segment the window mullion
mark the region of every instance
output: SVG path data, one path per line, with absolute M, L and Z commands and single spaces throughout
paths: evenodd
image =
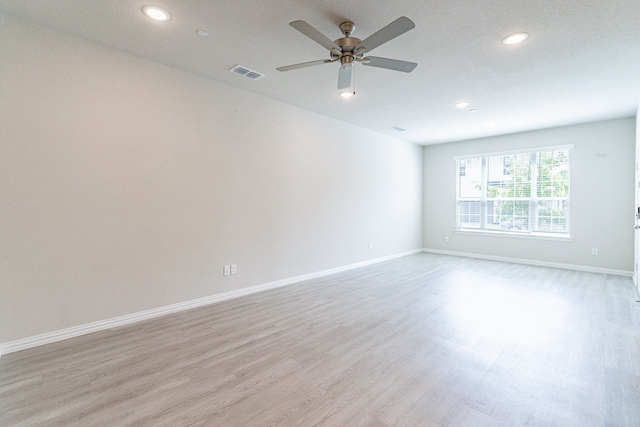
M 530 183 L 529 216 L 529 221 L 530 231 L 534 232 L 539 230 L 538 229 L 538 164 L 537 153 L 531 153 L 530 168 Z
M 487 227 L 487 210 L 488 206 L 487 199 L 488 177 L 488 157 L 481 157 L 481 171 L 482 175 L 481 182 L 481 187 L 480 220 L 480 229 L 485 230 Z

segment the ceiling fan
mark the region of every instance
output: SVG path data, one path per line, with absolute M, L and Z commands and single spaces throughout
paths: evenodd
M 359 62 L 366 66 L 370 66 L 405 72 L 407 73 L 413 71 L 417 65 L 416 63 L 374 56 L 363 56 L 368 52 L 402 34 L 414 28 L 415 24 L 409 19 L 402 16 L 363 40 L 351 36 L 355 28 L 354 22 L 349 21 L 343 22 L 339 27 L 345 37 L 332 41 L 305 21 L 299 20 L 291 22 L 291 26 L 330 51 L 330 59 L 318 60 L 275 68 L 279 71 L 288 71 L 327 63 L 340 62 L 340 66 L 338 78 L 338 90 L 350 88 L 353 74 L 353 62 Z

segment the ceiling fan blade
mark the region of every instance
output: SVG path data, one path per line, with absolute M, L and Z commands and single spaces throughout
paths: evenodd
M 366 59 L 370 61 L 362 61 L 363 65 L 376 67 L 399 71 L 408 73 L 412 71 L 417 67 L 417 63 L 410 62 L 380 57 L 368 56 Z
M 290 22 L 290 26 L 291 26 L 324 47 L 330 51 L 336 49 L 340 52 L 340 47 L 331 40 L 316 29 L 306 22 L 301 20 Z
M 364 46 L 364 51 L 370 51 L 396 37 L 414 28 L 415 24 L 409 19 L 403 16 L 397 19 L 370 36 L 363 40 L 356 46 L 355 51 Z
M 275 70 L 282 71 L 288 71 L 301 68 L 304 68 L 317 65 L 322 65 L 320 64 L 335 62 L 334 60 L 314 60 L 316 61 L 312 61 L 301 63 L 285 66 L 275 68 L 277 69 Z
M 338 82 L 338 89 L 346 89 L 350 87 L 351 85 L 352 76 L 353 72 L 353 66 L 350 66 L 346 68 L 340 67 L 339 71 Z

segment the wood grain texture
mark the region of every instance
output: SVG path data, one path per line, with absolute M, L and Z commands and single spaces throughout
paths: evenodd
M 418 254 L 200 308 L 7 355 L 0 358 L 0 426 L 424 426 L 428 427 L 577 426 L 640 426 L 640 310 L 629 278 L 431 254 Z

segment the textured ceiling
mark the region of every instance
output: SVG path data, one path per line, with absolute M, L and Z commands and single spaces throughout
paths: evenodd
M 391 1 L 369 0 L 241 0 L 237 1 L 207 0 L 0 0 L 0 11 L 113 48 L 156 61 L 388 135 L 423 145 L 590 121 L 635 115 L 640 97 L 640 2 L 636 0 L 587 0 L 558 2 L 546 0 L 456 0 L 452 1 L 400 0 Z M 419 66 L 409 74 L 355 64 L 356 96 L 346 100 L 338 96 L 337 86 L 338 64 L 328 64 L 281 73 L 275 67 L 326 58 L 329 52 L 288 25 L 293 20 L 305 20 L 332 40 L 342 36 L 337 26 L 347 19 L 357 24 L 353 36 L 363 39 L 402 15 L 409 17 L 417 27 L 372 51 L 372 55 L 417 62 Z M 173 17 L 166 23 L 153 22 L 140 13 L 146 3 L 164 7 Z M 266 75 L 253 81 L 228 72 L 237 63 Z M 517 46 L 503 46 L 502 38 L 518 30 L 530 33 L 529 39 Z M 465 109 L 457 109 L 453 104 L 464 99 L 471 104 Z M 197 36 L 197 29 L 207 30 L 209 37 Z M 390 129 L 397 126 L 406 129 L 403 133 Z

